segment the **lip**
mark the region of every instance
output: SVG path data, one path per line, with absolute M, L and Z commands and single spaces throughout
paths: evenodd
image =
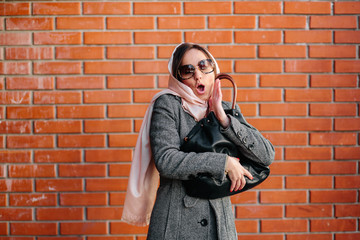
M 205 85 L 201 84 L 199 84 L 196 86 L 196 90 L 199 95 L 200 95 L 204 94 L 206 89 L 205 90 Z

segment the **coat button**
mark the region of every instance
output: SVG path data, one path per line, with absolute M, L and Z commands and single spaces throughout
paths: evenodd
M 207 226 L 208 224 L 208 223 L 207 219 L 203 219 L 198 223 L 202 224 L 200 225 L 204 227 Z

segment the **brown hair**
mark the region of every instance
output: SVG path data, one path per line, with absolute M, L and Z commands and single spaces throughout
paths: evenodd
M 180 66 L 184 57 L 185 53 L 191 49 L 197 49 L 203 52 L 209 59 L 211 58 L 207 51 L 204 48 L 197 44 L 189 43 L 184 43 L 177 47 L 177 48 L 173 55 L 172 69 L 172 73 L 175 78 L 180 81 L 182 81 L 181 77 L 179 76 L 178 69 Z

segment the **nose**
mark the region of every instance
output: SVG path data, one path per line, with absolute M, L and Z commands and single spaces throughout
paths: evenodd
M 195 80 L 201 79 L 203 73 L 200 71 L 198 67 L 195 67 L 194 75 L 193 75 Z

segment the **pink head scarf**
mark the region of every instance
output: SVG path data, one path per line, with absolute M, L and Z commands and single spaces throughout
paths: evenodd
M 154 96 L 145 114 L 141 128 L 138 137 L 135 149 L 130 173 L 122 216 L 122 220 L 133 225 L 144 226 L 149 224 L 151 213 L 156 196 L 156 192 L 159 180 L 159 175 L 156 169 L 152 156 L 149 137 L 152 111 L 155 100 L 162 95 L 167 94 L 172 94 L 181 97 L 183 109 L 191 115 L 198 121 L 204 117 L 207 111 L 208 103 L 198 98 L 189 87 L 182 83 L 173 76 L 174 74 L 172 71 L 173 56 L 177 48 L 183 44 L 183 43 L 176 47 L 168 63 L 169 77 L 168 88 L 160 92 Z M 215 63 L 215 72 L 219 73 L 220 71 L 217 63 L 213 56 L 208 52 L 209 55 Z

